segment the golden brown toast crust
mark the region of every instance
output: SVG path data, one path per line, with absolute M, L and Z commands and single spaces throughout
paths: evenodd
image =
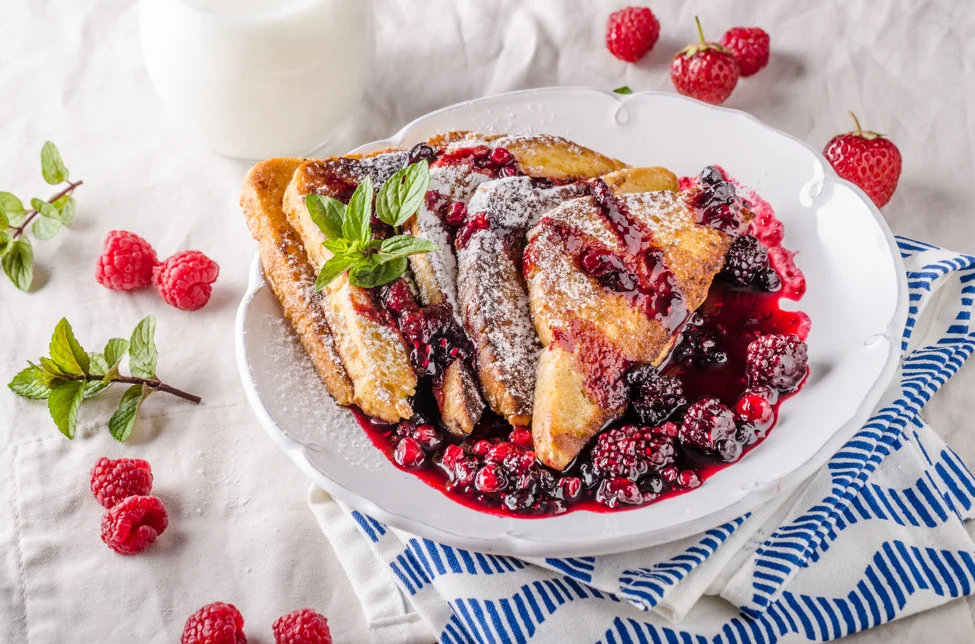
M 257 242 L 266 280 L 282 305 L 285 316 L 291 323 L 331 396 L 340 404 L 347 405 L 353 402 L 352 384 L 337 351 L 333 336 L 324 314 L 325 303 L 322 296 L 313 289 L 316 275 L 308 263 L 304 248 L 282 209 L 284 193 L 296 169 L 304 160 L 295 158 L 278 158 L 262 162 L 253 167 L 246 177 L 242 190 L 241 205 L 252 235 Z

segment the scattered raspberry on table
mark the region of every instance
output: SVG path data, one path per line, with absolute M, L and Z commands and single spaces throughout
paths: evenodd
M 651 50 L 659 37 L 660 27 L 659 23 L 651 10 L 645 7 L 628 7 L 612 13 L 609 17 L 607 25 L 606 41 L 607 47 L 614 56 L 624 61 L 634 63 L 638 61 Z
M 671 76 L 673 84 L 679 93 L 715 105 L 723 103 L 730 95 L 736 86 L 739 76 L 738 62 L 730 51 L 718 43 L 706 42 L 699 19 L 695 18 L 700 42 L 690 44 L 674 56 L 671 66 Z
M 204 606 L 190 616 L 187 620 L 180 640 L 181 644 L 246 644 L 247 638 L 243 631 L 244 620 L 239 610 L 232 604 L 221 602 L 215 602 Z
M 840 177 L 856 184 L 868 195 L 878 208 L 888 203 L 896 189 L 902 168 L 902 159 L 898 148 L 892 141 L 880 134 L 870 131 L 863 131 L 855 115 L 851 112 L 855 127 L 854 131 L 834 136 L 825 147 L 823 154 Z
M 155 250 L 145 239 L 129 231 L 114 230 L 108 233 L 104 243 L 104 250 L 96 263 L 95 276 L 98 283 L 112 290 L 124 291 L 148 287 L 152 282 L 153 269 L 158 262 Z
M 738 63 L 741 77 L 748 77 L 754 75 L 768 64 L 770 53 L 770 37 L 763 29 L 756 27 L 736 27 L 726 31 L 721 40 L 721 44 L 733 53 Z
M 112 460 L 102 456 L 95 464 L 91 472 L 90 488 L 95 497 L 102 506 L 110 509 L 125 498 L 132 496 L 148 496 L 152 491 L 153 475 L 149 463 L 144 460 L 127 458 Z
M 103 518 L 101 529 L 101 535 L 103 542 L 116 552 L 126 555 L 137 554 L 153 543 L 165 530 L 168 524 L 168 514 L 161 500 L 152 496 L 131 496 L 121 501 L 110 509 Z
M 275 644 L 332 644 L 332 638 L 326 617 L 310 609 L 301 609 L 280 617 L 273 625 L 273 631 Z
M 192 311 L 203 307 L 209 300 L 213 284 L 219 275 L 219 266 L 202 252 L 193 250 L 178 252 L 154 268 L 152 275 L 152 280 L 167 303 L 182 310 Z

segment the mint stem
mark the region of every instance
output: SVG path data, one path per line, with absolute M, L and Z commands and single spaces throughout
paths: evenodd
M 202 399 L 201 397 L 188 393 L 170 386 L 156 379 L 147 379 L 128 376 L 119 376 L 111 381 L 129 384 L 145 385 L 151 389 L 168 393 L 197 404 L 201 403 Z M 70 379 L 77 380 L 84 380 L 90 382 L 95 382 L 103 380 L 103 377 L 95 375 L 89 375 L 85 376 L 79 376 Z
M 26 218 L 20 226 L 13 229 L 12 239 L 16 239 L 23 234 L 27 227 L 38 214 L 37 210 L 31 209 L 28 213 Z M 64 196 L 72 193 L 79 186 L 83 184 L 82 180 L 75 182 L 68 181 L 68 187 L 53 196 L 47 202 L 52 203 Z

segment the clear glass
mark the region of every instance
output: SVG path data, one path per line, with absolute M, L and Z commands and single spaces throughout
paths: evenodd
M 371 0 L 142 0 L 140 10 L 140 34 L 146 69 L 163 103 L 207 145 L 229 156 L 248 159 L 303 155 L 321 146 L 353 110 L 371 81 L 374 62 L 374 26 Z

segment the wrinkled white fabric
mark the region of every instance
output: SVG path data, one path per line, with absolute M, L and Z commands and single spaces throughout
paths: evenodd
M 237 207 L 239 186 L 248 166 L 205 150 L 165 111 L 149 84 L 139 54 L 135 4 L 129 0 L 4 0 L 0 5 L 0 188 L 25 197 L 49 195 L 39 175 L 37 152 L 46 138 L 57 142 L 75 179 L 83 179 L 75 225 L 52 241 L 36 243 L 36 293 L 22 294 L 0 279 L 0 373 L 5 383 L 23 364 L 44 352 L 56 321 L 66 315 L 88 349 L 129 331 L 147 313 L 158 315 L 159 375 L 205 398 L 200 407 L 161 395 L 149 399 L 134 439 L 120 446 L 104 428 L 118 391 L 83 407 L 79 435 L 72 443 L 58 435 L 43 406 L 0 391 L 0 642 L 173 642 L 188 613 L 218 598 L 239 605 L 254 641 L 269 641 L 272 620 L 290 610 L 310 605 L 329 616 L 337 642 L 368 642 L 366 623 L 354 592 L 306 506 L 306 481 L 265 436 L 243 400 L 233 356 L 233 320 L 254 248 Z M 656 49 L 637 66 L 609 57 L 603 46 L 604 17 L 627 0 L 376 0 L 379 53 L 375 80 L 356 113 L 327 149 L 335 153 L 389 134 L 429 110 L 469 98 L 532 86 L 580 85 L 673 91 L 667 74 L 670 55 L 695 37 L 692 17 L 698 14 L 713 39 L 732 24 L 761 25 L 771 33 L 774 53 L 768 69 L 741 84 L 727 103 L 817 146 L 849 126 L 847 110 L 854 110 L 866 126 L 892 136 L 905 156 L 902 184 L 884 213 L 895 232 L 964 252 L 975 250 L 975 21 L 970 0 L 853 3 L 840 0 L 767 3 L 652 2 L 663 28 Z M 183 248 L 200 248 L 221 264 L 221 275 L 208 308 L 189 314 L 170 309 L 149 291 L 131 296 L 105 291 L 90 276 L 105 233 L 117 227 L 147 236 L 163 257 Z M 124 559 L 107 550 L 97 536 L 102 511 L 87 491 L 88 469 L 100 455 L 144 457 L 154 465 L 157 491 L 171 511 L 171 526 L 152 551 Z M 936 640 L 947 643 L 975 640 L 969 602 L 957 602 L 854 638 L 862 642 Z M 968 463 L 975 463 L 975 435 L 970 431 L 975 369 L 969 364 L 926 409 L 927 419 Z

